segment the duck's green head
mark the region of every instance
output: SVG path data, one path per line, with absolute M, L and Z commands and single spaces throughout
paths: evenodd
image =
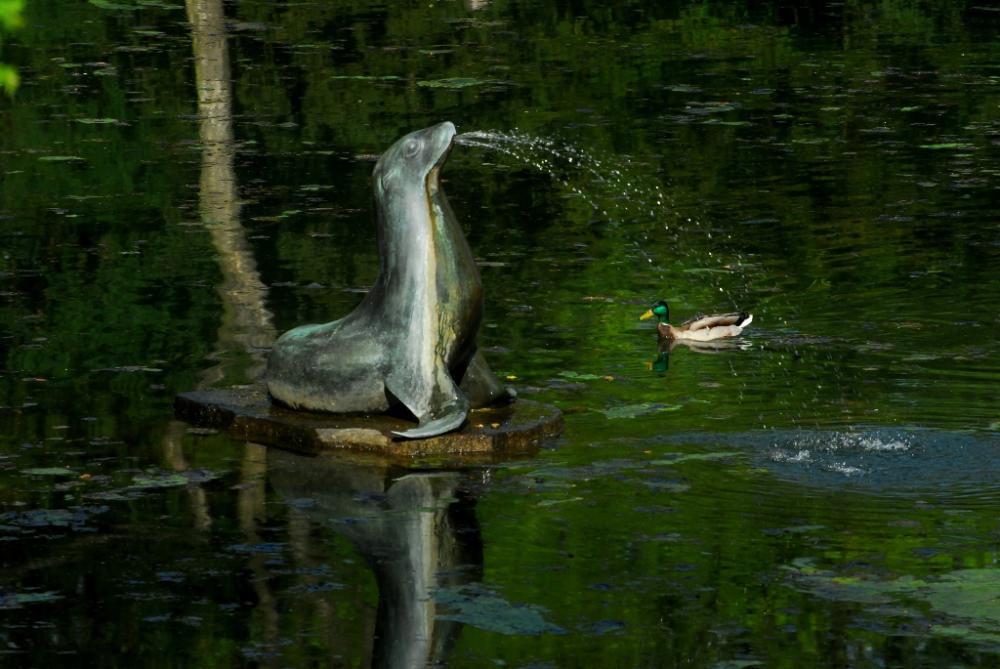
M 640 316 L 640 320 L 646 320 L 654 316 L 658 317 L 660 323 L 667 323 L 669 320 L 669 308 L 667 302 L 664 300 L 660 300 L 644 313 Z

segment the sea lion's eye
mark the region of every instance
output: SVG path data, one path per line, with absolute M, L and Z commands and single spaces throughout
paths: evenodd
M 410 140 L 404 147 L 406 157 L 412 157 L 418 153 L 420 147 L 420 143 L 415 140 Z

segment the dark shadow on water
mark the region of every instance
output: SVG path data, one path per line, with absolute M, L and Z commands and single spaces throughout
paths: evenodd
M 442 615 L 434 593 L 453 589 L 481 580 L 483 564 L 483 548 L 475 508 L 475 499 L 468 487 L 474 474 L 454 471 L 411 472 L 340 462 L 321 457 L 311 458 L 273 450 L 269 451 L 268 481 L 284 500 L 300 509 L 312 524 L 330 529 L 348 539 L 371 566 L 380 593 L 370 654 L 372 667 L 389 668 L 436 666 L 443 662 L 464 624 Z

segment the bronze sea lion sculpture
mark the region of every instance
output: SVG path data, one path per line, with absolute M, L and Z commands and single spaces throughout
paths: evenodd
M 515 394 L 500 383 L 475 345 L 485 306 L 481 278 L 469 246 L 440 185 L 440 171 L 450 151 L 456 130 L 452 123 L 446 122 L 404 136 L 381 155 L 373 171 L 380 270 L 372 289 L 356 309 L 338 321 L 297 327 L 278 338 L 269 354 L 266 381 L 272 398 L 292 408 L 339 413 L 384 412 L 402 405 L 419 420 L 419 426 L 396 434 L 409 438 L 431 437 L 461 427 L 470 409 L 512 399 Z

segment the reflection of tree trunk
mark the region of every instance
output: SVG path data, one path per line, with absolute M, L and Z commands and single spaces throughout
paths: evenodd
M 240 381 L 252 381 L 261 374 L 264 364 L 264 351 L 274 339 L 274 328 L 266 305 L 267 289 L 260 279 L 250 246 L 239 220 L 240 207 L 234 165 L 234 146 L 231 76 L 222 0 L 187 0 L 188 15 L 192 28 L 202 153 L 199 205 L 202 221 L 210 232 L 223 275 L 223 282 L 218 288 L 224 312 L 217 349 L 221 362 L 206 374 L 206 385 L 220 382 L 235 365 L 227 361 L 228 356 L 250 356 L 250 361 L 240 373 Z
M 224 280 L 217 289 L 222 303 L 223 313 L 215 354 L 220 363 L 203 373 L 200 386 L 212 385 L 225 379 L 232 383 L 256 380 L 264 369 L 264 352 L 274 339 L 274 329 L 266 305 L 267 289 L 260 279 L 252 252 L 239 219 L 240 207 L 234 164 L 235 149 L 233 127 L 231 73 L 222 0 L 187 0 L 187 14 L 191 24 L 202 150 L 199 206 L 202 222 L 210 232 Z M 240 489 L 237 502 L 240 526 L 250 544 L 259 543 L 258 521 L 264 517 L 265 477 L 267 466 L 266 447 L 248 442 L 245 447 Z M 273 643 L 277 640 L 279 624 L 276 602 L 268 583 L 269 574 L 263 556 L 252 557 L 249 563 L 264 625 L 265 642 Z M 182 470 L 187 467 L 182 457 L 174 466 Z

